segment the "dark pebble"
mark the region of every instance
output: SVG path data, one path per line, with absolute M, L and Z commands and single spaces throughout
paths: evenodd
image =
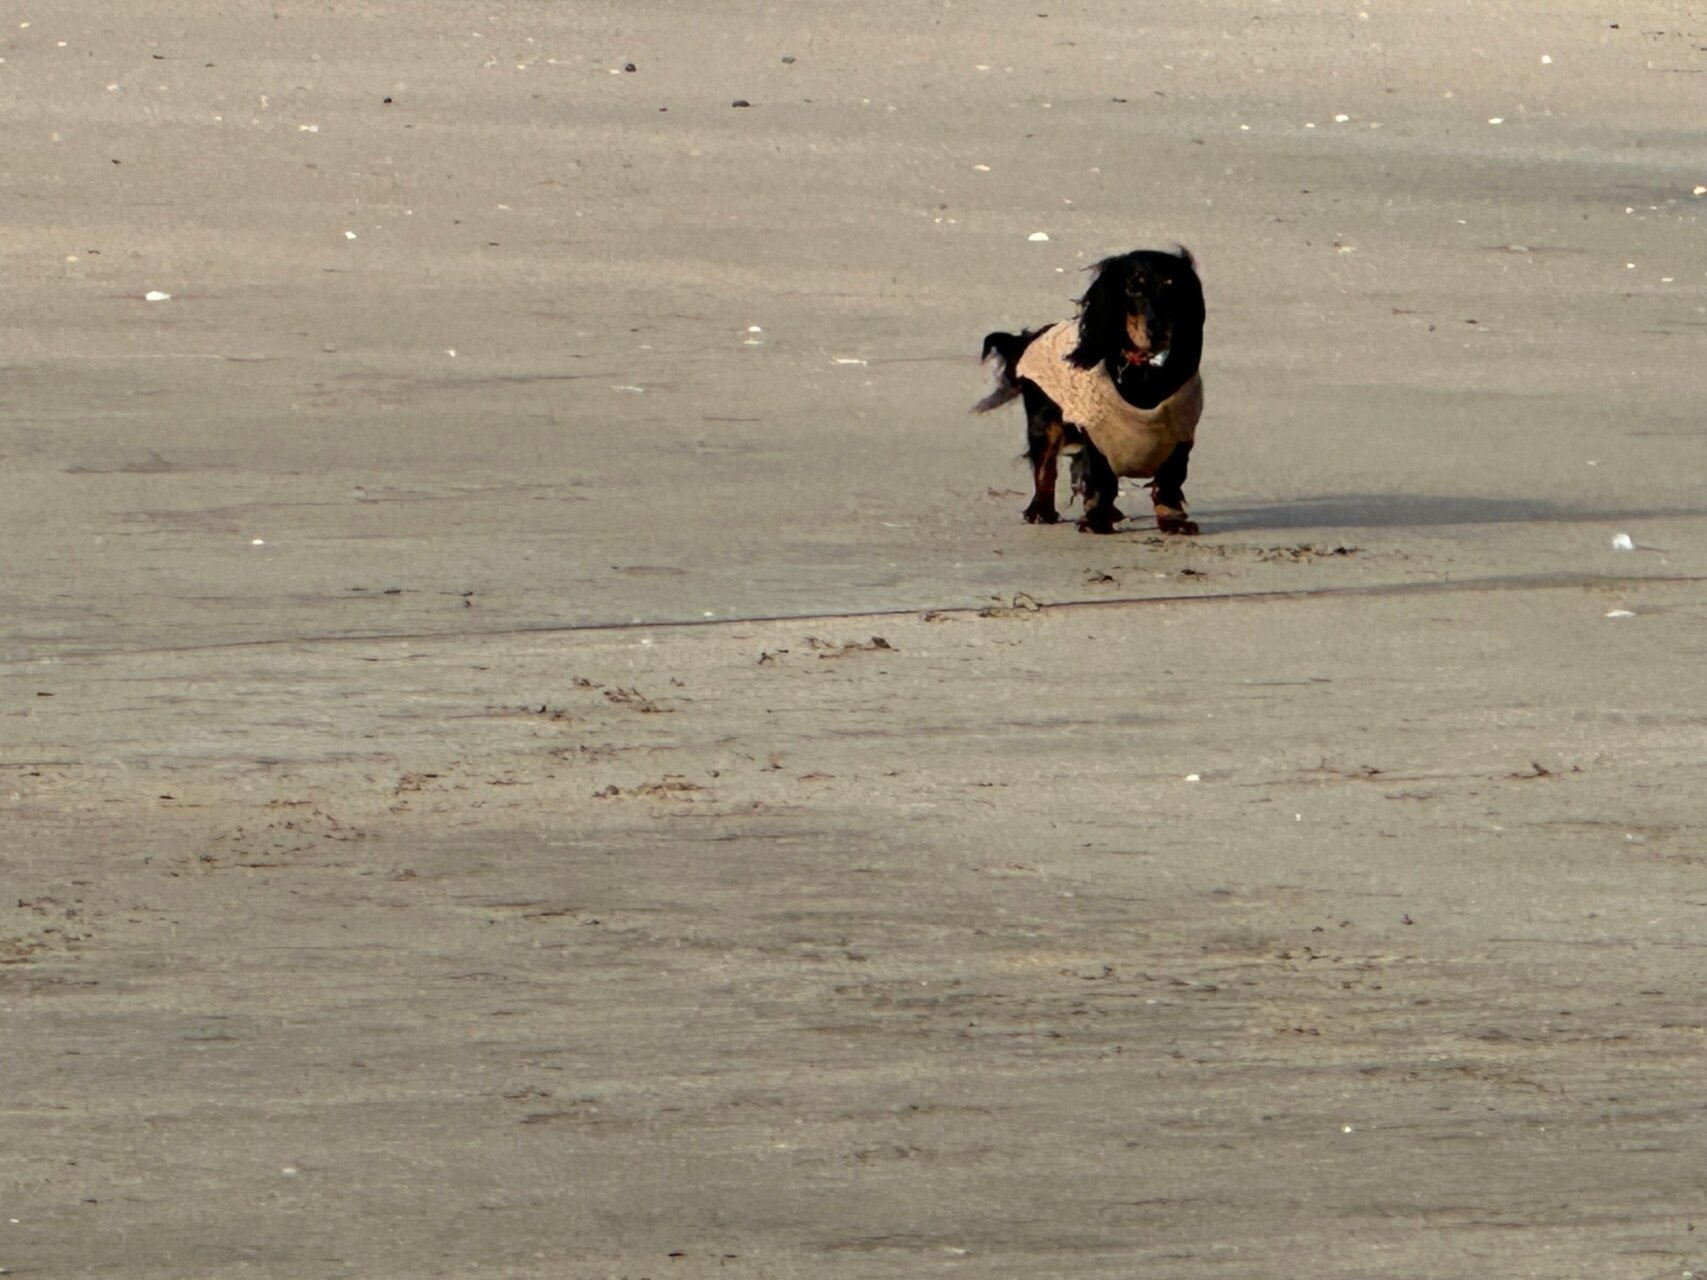
M 634 63 L 630 62 L 625 64 L 623 71 L 632 73 L 637 71 L 637 67 Z
M 797 59 L 792 55 L 783 55 L 781 61 L 785 64 L 793 64 Z
M 747 108 L 752 105 L 749 101 L 742 99 L 737 99 L 732 102 L 731 106 L 734 108 Z

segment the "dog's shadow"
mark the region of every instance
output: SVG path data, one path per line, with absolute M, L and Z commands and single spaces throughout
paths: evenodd
M 1298 499 L 1272 505 L 1205 508 L 1206 524 L 1219 531 L 1292 530 L 1296 529 L 1412 527 L 1525 523 L 1591 524 L 1664 517 L 1702 516 L 1707 510 L 1686 507 L 1613 510 L 1563 506 L 1543 500 L 1412 494 L 1332 494 Z

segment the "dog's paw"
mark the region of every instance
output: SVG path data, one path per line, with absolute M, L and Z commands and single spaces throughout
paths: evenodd
M 1081 519 L 1077 523 L 1077 531 L 1098 534 L 1111 534 L 1115 532 L 1115 522 L 1100 515 L 1098 517 Z
M 1035 502 L 1024 510 L 1024 518 L 1028 524 L 1054 524 L 1059 522 L 1060 517 L 1058 512 L 1052 506 L 1044 507 Z
M 1165 516 L 1158 514 L 1157 521 L 1158 531 L 1165 535 L 1196 536 L 1200 531 L 1197 523 L 1181 515 L 1173 515 Z

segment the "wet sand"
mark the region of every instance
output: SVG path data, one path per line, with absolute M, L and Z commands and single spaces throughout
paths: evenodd
M 0 315 L 0 515 L 9 552 L 0 654 L 0 1005 L 8 1102 L 0 1118 L 0 1267 L 17 1276 L 1606 1277 L 1672 1280 L 1703 1269 L 1703 689 L 1702 168 L 1696 129 L 1707 26 L 1679 5 L 1566 17 L 1537 2 L 1359 11 L 1306 5 L 1030 8 L 525 5 L 275 4 L 248 13 L 62 3 L 3 24 L 8 307 Z M 982 333 L 1060 317 L 1098 255 L 1179 240 L 1198 254 L 1209 298 L 1208 407 L 1188 489 L 1199 540 L 1025 527 L 1019 412 L 972 418 Z

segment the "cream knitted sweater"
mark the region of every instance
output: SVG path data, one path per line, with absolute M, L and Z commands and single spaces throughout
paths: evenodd
M 1201 376 L 1196 374 L 1168 399 L 1148 411 L 1125 401 L 1102 365 L 1086 370 L 1073 365 L 1066 357 L 1080 344 L 1078 323 L 1069 320 L 1050 327 L 1029 346 L 1018 363 L 1016 374 L 1037 384 L 1061 409 L 1065 422 L 1084 431 L 1120 477 L 1151 478 L 1179 444 L 1192 441 L 1204 406 Z

